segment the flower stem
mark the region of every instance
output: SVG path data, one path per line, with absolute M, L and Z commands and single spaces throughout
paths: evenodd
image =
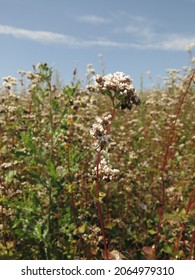
M 96 204 L 98 212 L 98 216 L 100 221 L 101 227 L 103 238 L 104 244 L 104 248 L 106 259 L 108 259 L 107 243 L 105 231 L 105 228 L 102 214 L 101 209 L 100 201 L 98 199 L 96 203 Z M 97 157 L 97 177 L 96 192 L 97 198 L 99 198 L 100 186 L 99 172 L 99 168 L 101 156 L 101 152 L 99 150 Z
M 108 258 L 107 242 L 106 238 L 104 222 L 101 209 L 100 201 L 98 199 L 96 203 L 96 204 L 98 212 L 98 216 L 100 221 L 103 238 L 104 246 L 105 256 L 107 260 Z M 96 170 L 96 193 L 97 199 L 99 198 L 100 186 L 100 182 L 99 169 L 101 157 L 101 151 L 98 151 L 97 157 Z M 115 111 L 115 109 L 113 109 L 111 116 L 112 116 L 110 120 L 110 124 L 108 126 L 106 132 L 106 136 L 109 133 L 112 122 L 114 117 Z
M 189 79 L 185 90 L 179 101 L 178 107 L 176 112 L 176 116 L 174 121 L 171 127 L 170 135 L 169 140 L 168 140 L 166 149 L 162 162 L 161 170 L 162 190 L 162 196 L 161 203 L 162 205 L 160 210 L 159 213 L 160 220 L 158 226 L 157 233 L 155 237 L 154 247 L 155 249 L 155 254 L 156 254 L 158 238 L 160 233 L 166 204 L 165 195 L 165 183 L 164 172 L 166 168 L 170 153 L 170 148 L 174 141 L 175 137 L 175 131 L 177 122 L 186 96 L 194 79 L 195 74 L 194 70 L 189 77 Z

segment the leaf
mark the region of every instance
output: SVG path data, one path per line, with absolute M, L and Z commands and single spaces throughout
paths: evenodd
M 103 199 L 106 195 L 106 193 L 104 192 L 99 192 L 98 202 L 99 201 L 101 203 Z
M 7 201 L 7 198 L 3 197 L 0 197 L 0 203 L 3 203 Z
M 159 174 L 160 172 L 160 170 L 155 168 L 145 168 L 144 170 L 148 172 L 151 172 Z
M 32 138 L 31 131 L 29 130 L 25 133 L 21 133 L 21 136 L 25 146 L 30 149 L 30 150 L 35 151 L 35 146 L 32 140 Z
M 164 252 L 171 255 L 174 255 L 172 251 L 172 248 L 168 245 L 167 245 L 161 250 Z
M 108 223 L 105 225 L 106 230 L 107 229 L 111 229 L 116 226 L 116 223 L 112 222 Z
M 21 149 L 16 149 L 12 152 L 17 156 L 15 157 L 21 158 L 19 157 L 26 156 L 28 154 L 27 150 Z
M 156 234 L 158 232 L 155 230 L 151 229 L 147 231 L 149 232 L 148 233 L 152 235 Z
M 87 223 L 84 223 L 83 225 L 78 228 L 78 232 L 80 233 L 84 233 L 86 231 L 87 227 Z
M 48 164 L 49 173 L 52 178 L 57 179 L 57 174 L 55 166 L 53 162 L 49 160 L 47 166 Z
M 101 192 L 97 193 L 97 188 L 96 183 L 95 181 L 91 187 L 90 192 L 94 200 L 95 199 L 97 201 L 99 201 L 101 203 L 103 199 L 106 195 L 106 194 L 105 192 Z
M 185 209 L 183 209 L 179 212 L 174 211 L 173 213 L 166 213 L 165 212 L 164 217 L 166 220 L 170 220 L 171 221 L 172 220 L 176 222 L 187 221 L 187 217 L 185 211 Z
M 68 187 L 68 193 L 74 193 L 76 189 L 76 185 L 74 184 L 69 184 Z
M 96 186 L 96 182 L 95 181 L 91 187 L 90 192 L 93 198 L 93 199 L 97 200 L 98 198 Z
M 7 241 L 6 244 L 7 249 L 11 250 L 12 249 L 14 248 L 14 241 Z
M 13 181 L 14 177 L 17 173 L 16 170 L 11 170 L 7 172 L 6 177 L 6 181 L 7 183 L 11 183 Z
M 119 109 L 121 105 L 121 102 L 119 102 L 116 106 L 115 104 L 115 109 Z

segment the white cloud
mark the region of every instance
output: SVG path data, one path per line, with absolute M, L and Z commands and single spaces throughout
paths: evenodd
M 108 19 L 101 17 L 93 15 L 84 15 L 86 16 L 81 16 L 77 18 L 80 21 L 93 24 L 105 24 L 110 22 L 110 19 Z
M 188 36 L 177 34 L 166 34 L 168 35 L 157 36 L 157 34 L 154 38 L 154 40 L 145 41 L 134 44 L 134 48 L 142 50 L 152 50 L 171 51 L 185 51 L 186 47 L 192 44 L 193 43 L 195 43 L 195 36 Z
M 146 50 L 151 49 L 168 51 L 166 50 L 177 51 L 183 51 L 187 45 L 190 45 L 191 43 L 195 43 L 195 36 L 184 35 L 178 34 L 157 34 L 151 29 L 146 26 L 142 28 L 138 26 L 129 26 L 123 31 L 131 35 L 136 33 L 136 37 L 133 36 L 129 38 L 124 42 L 99 38 L 90 40 L 83 39 L 68 35 L 45 31 L 35 31 L 13 27 L 12 26 L 0 25 L 0 34 L 12 36 L 17 38 L 26 39 L 42 43 L 52 43 L 63 44 L 70 47 L 92 47 L 96 46 L 105 47 L 127 49 L 135 49 Z M 128 42 L 130 38 L 131 42 Z
M 129 25 L 122 28 L 116 28 L 113 33 L 123 33 L 132 35 L 136 37 L 136 38 L 140 38 L 142 40 L 151 40 L 155 35 L 154 31 L 149 27 L 143 27 L 136 25 L 138 26 L 133 25 Z
M 59 43 L 64 44 L 71 47 L 88 47 L 93 46 L 114 47 L 125 47 L 128 45 L 125 43 L 116 42 L 114 41 L 105 39 L 87 40 L 82 39 L 72 36 L 56 33 L 45 31 L 35 31 L 24 29 L 22 29 L 10 26 L 0 25 L 0 34 L 9 35 L 14 37 L 23 39 L 27 39 L 43 43 Z
M 44 31 L 35 31 L 24 29 L 22 29 L 10 26 L 0 25 L 0 34 L 10 35 L 13 36 L 17 38 L 21 38 L 28 39 L 35 41 L 49 43 L 65 43 L 68 45 L 76 45 L 78 44 L 77 40 L 73 37 L 62 34 Z
M 127 43 L 119 42 L 106 39 L 98 39 L 94 40 L 84 41 L 84 44 L 87 46 L 95 46 L 110 47 L 121 48 L 125 48 L 129 47 L 129 44 Z
M 163 40 L 150 45 L 149 48 L 153 48 L 161 50 L 165 50 L 180 51 L 184 51 L 186 47 L 187 46 L 193 43 L 195 43 L 195 36 L 187 36 L 183 35 L 183 36 L 179 34 L 173 34 L 171 35 L 167 35 Z
M 129 44 L 129 48 L 130 47 L 142 50 L 152 49 L 156 50 L 173 51 L 181 51 L 185 50 L 186 46 L 190 45 L 190 44 L 195 42 L 195 35 L 191 34 L 183 34 L 169 33 L 157 32 L 153 26 L 149 22 L 147 25 L 147 20 L 141 17 L 137 17 L 133 20 L 137 20 L 137 24 L 133 23 L 127 25 L 122 28 L 118 28 L 114 29 L 113 34 L 126 35 L 126 40 L 130 40 L 135 43 Z

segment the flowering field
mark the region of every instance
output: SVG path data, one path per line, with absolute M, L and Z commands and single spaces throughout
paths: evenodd
M 0 97 L 0 259 L 7 259 L 179 259 L 195 259 L 195 100 L 195 68 L 188 67 L 180 71 L 171 70 L 163 88 L 136 92 L 130 77 L 120 72 L 104 76 L 98 74 L 93 79 L 94 70 L 89 66 L 87 74 L 87 86 L 84 87 L 75 75 L 70 85 L 62 86 L 54 80 L 52 69 L 46 64 L 39 64 L 30 72 L 19 71 L 21 78 L 4 77 Z

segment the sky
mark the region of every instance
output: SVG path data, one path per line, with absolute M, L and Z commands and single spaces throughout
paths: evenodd
M 77 68 L 78 75 L 84 82 L 87 65 L 92 64 L 97 74 L 101 74 L 104 69 L 105 74 L 120 71 L 131 76 L 134 81 L 135 88 L 140 88 L 141 79 L 145 88 L 157 83 L 165 77 L 167 69 L 181 69 L 185 65 L 189 65 L 189 55 L 184 48 L 195 42 L 195 0 L 75 0 L 0 0 L 0 79 L 5 76 L 17 76 L 17 70 L 32 71 L 32 66 L 40 62 L 45 62 L 57 70 L 61 79 L 66 83 L 71 81 L 74 69 Z

